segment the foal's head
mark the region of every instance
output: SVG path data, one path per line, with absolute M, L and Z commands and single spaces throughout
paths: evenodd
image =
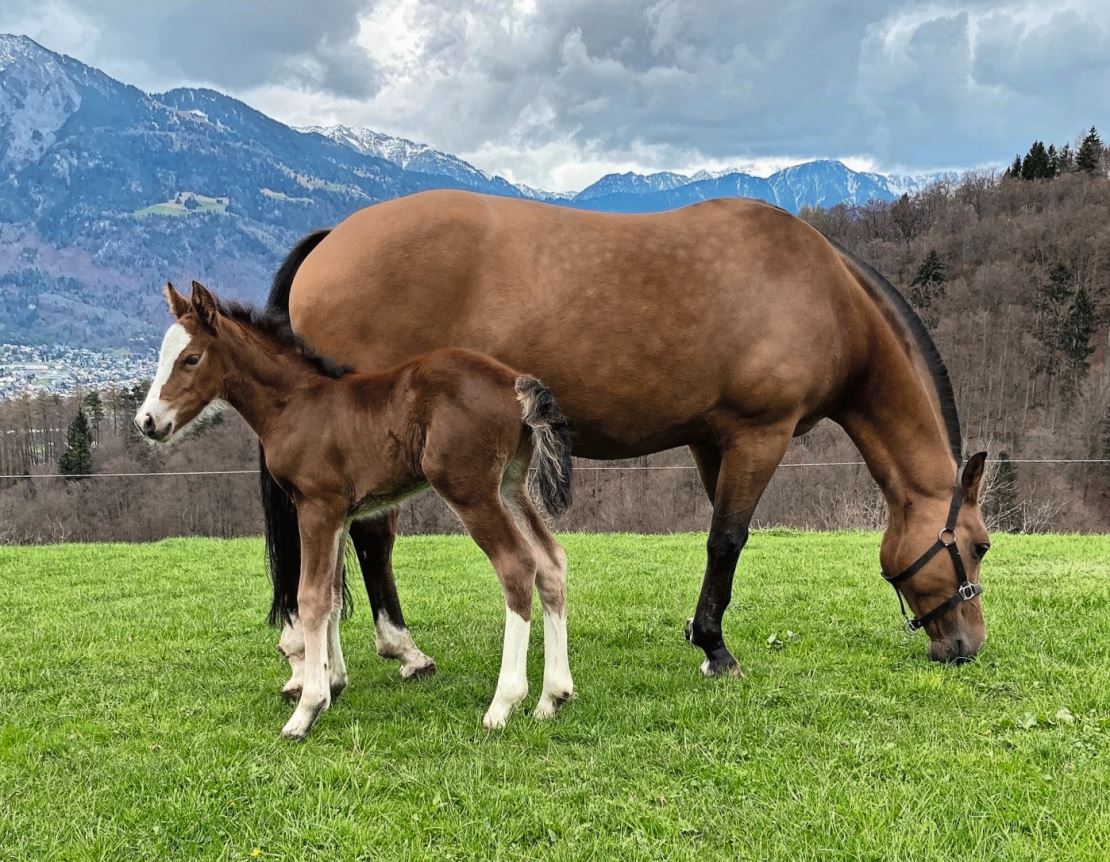
M 218 349 L 220 330 L 228 324 L 222 318 L 217 300 L 203 286 L 193 281 L 191 298 L 187 300 L 167 283 L 165 293 L 170 309 L 177 321 L 167 330 L 162 343 L 156 376 L 144 402 L 136 414 L 135 421 L 144 436 L 159 442 L 167 441 L 182 430 L 201 414 L 207 406 L 222 398 L 228 365 L 226 351 Z
M 978 587 L 981 561 L 990 547 L 990 539 L 981 513 L 979 492 L 986 456 L 982 451 L 969 459 L 959 478 L 961 500 L 953 532 L 944 529 L 952 501 L 939 499 L 919 501 L 909 510 L 900 524 L 892 523 L 884 537 L 881 554 L 884 572 L 889 578 L 905 571 L 938 542 L 946 545 L 955 542 L 968 584 Z M 979 597 L 974 597 L 951 606 L 923 626 L 930 639 L 930 657 L 938 661 L 961 661 L 975 657 L 986 639 L 986 629 Z M 943 547 L 917 571 L 897 585 L 916 617 L 920 618 L 941 607 L 957 594 L 961 580 L 949 548 Z

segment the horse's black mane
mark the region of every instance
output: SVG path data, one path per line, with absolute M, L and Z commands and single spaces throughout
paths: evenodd
M 936 346 L 924 323 L 903 295 L 885 278 L 877 271 L 834 239 L 826 236 L 827 240 L 846 258 L 868 278 L 890 303 L 909 332 L 922 355 L 929 371 L 938 397 L 952 453 L 958 465 L 963 463 L 962 432 L 953 390 L 948 371 Z
M 352 368 L 336 363 L 312 349 L 307 343 L 293 332 L 287 316 L 279 311 L 258 308 L 249 304 L 219 299 L 220 312 L 231 319 L 252 329 L 282 347 L 290 349 L 302 358 L 309 367 L 317 373 L 332 379 L 341 378 L 353 372 Z

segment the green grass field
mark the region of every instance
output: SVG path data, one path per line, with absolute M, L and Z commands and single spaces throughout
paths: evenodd
M 465 537 L 401 539 L 395 554 L 399 587 L 418 644 L 439 662 L 436 678 L 406 683 L 373 650 L 373 628 L 363 595 L 343 633 L 352 686 L 301 745 L 277 737 L 290 709 L 277 695 L 287 671 L 262 620 L 268 600 L 259 541 L 174 540 L 157 544 L 0 549 L 0 860 L 285 859 L 946 859 L 1108 859 L 1110 844 L 1110 537 L 997 536 L 984 572 L 989 641 L 978 663 L 946 669 L 925 660 L 925 640 L 902 635 L 894 595 L 877 574 L 877 535 L 755 532 L 745 553 L 725 633 L 747 676 L 740 680 L 705 680 L 696 672 L 702 657 L 682 642 L 682 625 L 694 608 L 703 560 L 703 536 L 569 535 L 571 659 L 578 695 L 554 722 L 538 723 L 525 711 L 493 735 L 479 727 L 499 666 L 504 610 L 494 574 Z M 542 625 L 533 626 L 530 708 L 540 690 Z

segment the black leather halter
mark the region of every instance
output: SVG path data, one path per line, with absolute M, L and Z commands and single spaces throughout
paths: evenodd
M 969 582 L 957 544 L 955 526 L 962 499 L 962 488 L 957 482 L 945 526 L 939 533 L 937 541 L 913 563 L 899 574 L 890 577 L 884 570 L 882 574 L 895 590 L 908 634 L 913 634 L 961 603 L 973 599 L 984 591 L 980 584 Z M 940 605 L 919 617 L 909 618 L 899 585 L 921 570 L 937 553 L 944 549 L 948 550 L 952 560 L 958 584 L 957 592 Z

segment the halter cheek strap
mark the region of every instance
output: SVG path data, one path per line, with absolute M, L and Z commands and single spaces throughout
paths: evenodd
M 968 580 L 956 539 L 956 521 L 962 500 L 962 488 L 957 482 L 944 528 L 940 531 L 937 541 L 913 563 L 897 575 L 891 577 L 883 571 L 883 577 L 894 587 L 907 633 L 913 634 L 961 603 L 972 599 L 984 592 L 982 586 Z M 957 580 L 957 591 L 944 602 L 919 617 L 909 618 L 899 585 L 918 572 L 942 550 L 947 550 L 952 560 Z

